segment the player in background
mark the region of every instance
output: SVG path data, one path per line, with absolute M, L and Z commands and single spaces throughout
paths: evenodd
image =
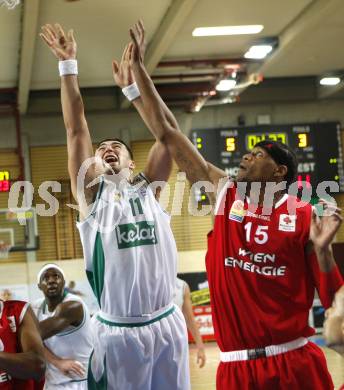
M 151 149 L 144 172 L 134 177 L 135 164 L 131 150 L 124 141 L 114 137 L 100 142 L 95 153 L 99 161 L 88 169 L 81 191 L 77 190 L 79 170 L 84 162 L 94 159 L 93 147 L 78 83 L 76 67 L 76 43 L 71 30 L 67 36 L 59 25 L 45 25 L 40 35 L 60 62 L 62 110 L 67 134 L 68 164 L 73 194 L 78 203 L 81 219 L 78 224 L 86 266 L 86 272 L 101 309 L 93 318 L 94 342 L 94 352 L 91 359 L 88 382 L 90 388 L 129 389 L 149 390 L 153 389 L 176 390 L 186 390 L 190 389 L 187 336 L 185 321 L 181 311 L 173 303 L 177 264 L 177 249 L 170 225 L 170 218 L 161 208 L 149 183 L 153 181 L 167 181 L 171 170 L 172 160 L 165 145 L 158 141 Z M 124 87 L 130 84 L 132 75 L 129 71 L 129 64 L 121 63 L 115 74 L 116 82 Z M 136 99 L 135 104 L 138 109 L 141 104 L 140 99 Z M 119 186 L 114 183 L 119 177 L 121 182 Z M 87 186 L 97 180 L 97 185 Z
M 63 270 L 55 264 L 51 263 L 44 266 L 38 274 L 37 279 L 38 286 L 45 297 L 35 302 L 34 307 L 39 323 L 39 328 L 45 347 L 45 356 L 48 363 L 45 378 L 45 390 L 61 389 L 76 390 L 87 389 L 87 378 L 88 364 L 93 347 L 90 326 L 90 318 L 87 307 L 83 302 L 81 298 L 65 291 L 65 278 Z
M 190 293 L 190 286 L 183 280 L 177 277 L 175 290 L 174 303 L 180 307 L 184 316 L 188 330 L 190 331 L 195 342 L 197 350 L 197 358 L 196 362 L 200 368 L 204 367 L 206 360 L 205 349 L 201 334 L 193 313 L 192 304 Z
M 37 322 L 31 308 L 28 303 L 22 301 L 10 300 L 6 301 L 0 300 L 0 390 L 29 390 L 33 389 L 33 382 L 29 379 L 40 380 L 44 374 L 45 370 L 45 364 L 42 341 L 37 326 Z
M 283 183 L 289 186 L 294 180 L 297 169 L 296 156 L 287 146 L 273 141 L 263 141 L 243 156 L 236 182 L 228 180 L 218 193 L 215 214 L 214 229 L 208 236 L 208 247 L 206 263 L 211 299 L 213 321 L 216 339 L 221 351 L 220 356 L 221 361 L 217 374 L 217 389 L 293 389 L 297 390 L 314 389 L 333 390 L 333 385 L 323 352 L 307 339 L 315 332 L 308 326 L 308 317 L 316 288 L 325 308 L 331 304 L 334 294 L 344 284 L 331 252 L 331 244 L 342 220 L 339 209 L 334 208 L 331 214 L 318 219 L 312 218 L 312 208 L 310 204 L 299 205 L 296 197 L 288 195 L 280 186 L 271 199 L 272 206 L 269 213 L 263 212 L 265 190 L 271 182 L 275 186 Z M 166 145 L 181 171 L 185 172 L 190 182 L 205 181 L 216 188 L 226 174 L 205 160 L 173 121 L 166 114 L 167 107 L 159 95 L 143 64 L 141 49 L 144 33 L 140 23 L 130 30 L 132 45 L 128 55 L 137 85 L 144 112 L 143 119 L 156 139 Z M 236 191 L 245 184 L 247 191 Z

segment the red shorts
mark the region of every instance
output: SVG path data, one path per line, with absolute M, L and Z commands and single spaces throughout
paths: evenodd
M 290 390 L 334 390 L 334 385 L 328 371 L 325 357 L 321 349 L 311 342 L 308 342 L 306 346 L 289 352 L 266 358 L 260 358 L 252 360 L 225 363 L 221 362 L 217 371 L 217 390 Z

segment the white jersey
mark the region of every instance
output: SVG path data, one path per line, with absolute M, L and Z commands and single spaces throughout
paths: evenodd
M 138 317 L 155 312 L 171 303 L 173 299 L 176 278 L 177 258 L 177 250 L 170 224 L 170 216 L 162 210 L 144 176 L 140 173 L 131 184 L 127 182 L 121 187 L 116 185 L 103 176 L 99 188 L 98 194 L 92 210 L 88 218 L 78 224 L 86 265 L 86 270 L 89 280 L 97 298 L 102 312 L 116 317 Z
M 87 381 L 88 364 L 93 347 L 92 336 L 90 324 L 90 316 L 86 306 L 80 297 L 69 293 L 66 293 L 62 302 L 73 301 L 78 301 L 83 305 L 84 315 L 82 323 L 77 327 L 71 326 L 56 335 L 44 340 L 44 345 L 59 357 L 71 359 L 78 361 L 83 365 L 86 373 L 84 377 L 77 376 L 73 378 L 64 375 L 56 367 L 49 363 L 47 363 L 45 378 L 45 389 L 52 389 L 59 385 L 83 381 Z M 49 312 L 48 307 L 45 302 L 44 298 L 34 302 L 33 308 L 39 321 L 42 321 L 54 315 L 56 312 Z
M 179 306 L 179 307 L 181 310 L 184 303 L 184 298 L 185 290 L 187 286 L 187 283 L 183 280 L 179 278 L 177 278 L 176 281 L 175 292 L 174 299 L 174 303 Z

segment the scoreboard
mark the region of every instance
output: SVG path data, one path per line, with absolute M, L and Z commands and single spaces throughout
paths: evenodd
M 344 180 L 343 159 L 341 143 L 341 128 L 339 122 L 327 122 L 325 123 L 314 123 L 287 125 L 264 125 L 196 130 L 191 131 L 191 139 L 193 143 L 206 160 L 223 169 L 229 176 L 236 176 L 242 156 L 251 151 L 256 143 L 269 139 L 287 144 L 296 154 L 298 162 L 298 168 L 297 181 L 310 183 L 314 191 L 318 183 L 325 181 L 335 181 L 339 184 L 340 192 L 344 192 Z

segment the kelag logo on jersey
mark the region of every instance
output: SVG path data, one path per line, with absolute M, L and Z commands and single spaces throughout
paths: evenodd
M 238 222 L 242 222 L 246 214 L 246 210 L 244 208 L 244 202 L 241 200 L 237 200 L 233 202 L 230 212 L 229 217 L 229 219 Z
M 118 244 L 118 249 L 124 249 L 138 246 L 149 245 L 156 245 L 157 241 L 154 222 L 150 221 L 140 221 L 142 222 L 130 223 L 117 226 L 116 231 L 117 240 Z

